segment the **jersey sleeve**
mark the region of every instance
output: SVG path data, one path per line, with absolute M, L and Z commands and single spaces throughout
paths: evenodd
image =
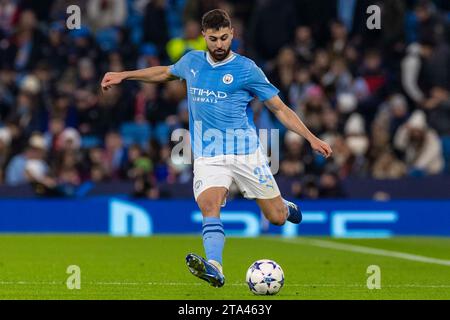
M 246 82 L 246 89 L 253 94 L 258 97 L 258 100 L 265 101 L 273 97 L 279 93 L 279 90 L 273 85 L 269 81 L 262 70 L 252 61 L 250 68 L 248 78 Z
M 179 59 L 176 63 L 169 66 L 169 72 L 173 75 L 179 78 L 186 79 L 186 75 L 188 71 L 189 64 L 191 59 L 191 53 L 187 53 Z

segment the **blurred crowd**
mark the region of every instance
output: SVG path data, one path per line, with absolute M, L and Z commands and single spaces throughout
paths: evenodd
M 214 8 L 222 8 L 231 14 L 234 30 L 233 51 L 253 58 L 263 69 L 272 83 L 280 89 L 280 96 L 301 118 L 314 133 L 331 144 L 334 154 L 330 160 L 314 154 L 303 138 L 286 130 L 258 100 L 252 103 L 257 128 L 280 129 L 281 159 L 279 175 L 293 178 L 292 191 L 299 198 L 345 197 L 340 181 L 350 177 L 393 179 L 450 173 L 450 1 L 426 0 L 334 0 L 297 1 L 255 0 L 250 1 L 191 0 L 0 0 L 0 185 L 16 186 L 31 183 L 39 195 L 84 196 L 96 182 L 134 181 L 133 196 L 156 199 L 162 196 L 158 186 L 162 183 L 192 183 L 192 166 L 174 163 L 170 156 L 174 143 L 169 138 L 175 128 L 189 128 L 185 84 L 179 80 L 160 85 L 127 81 L 103 94 L 98 83 L 105 72 L 137 69 L 174 63 L 188 50 L 207 50 L 201 33 L 200 20 L 203 13 Z M 67 9 L 71 4 L 81 8 L 81 29 L 69 30 L 66 25 Z M 366 8 L 374 3 L 381 8 L 381 29 L 368 29 Z

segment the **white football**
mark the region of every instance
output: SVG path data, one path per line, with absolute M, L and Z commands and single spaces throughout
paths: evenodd
M 259 295 L 273 295 L 278 293 L 284 284 L 284 273 L 282 269 L 275 261 L 267 259 L 263 259 L 255 262 L 249 267 L 246 276 L 246 281 L 250 289 L 254 294 Z

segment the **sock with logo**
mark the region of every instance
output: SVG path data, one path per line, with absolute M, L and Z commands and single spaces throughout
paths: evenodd
M 220 218 L 214 217 L 205 217 L 203 220 L 202 232 L 203 236 L 203 243 L 207 260 L 213 260 L 217 262 L 222 266 L 222 255 L 224 247 L 225 239 L 225 235 L 223 225 Z

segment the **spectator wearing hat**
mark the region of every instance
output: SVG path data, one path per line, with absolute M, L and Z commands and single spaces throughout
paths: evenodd
M 367 159 L 367 150 L 368 152 L 370 142 L 365 131 L 365 125 L 363 117 L 357 113 L 353 113 L 348 119 L 344 127 L 345 137 L 345 142 L 350 152 L 348 157 L 344 166 L 346 173 L 346 175 L 363 177 L 368 175 L 369 171 L 369 165 Z
M 330 105 L 324 93 L 322 88 L 318 85 L 314 85 L 307 89 L 304 103 L 301 105 L 297 111 L 300 115 L 300 116 L 308 127 L 313 133 L 318 134 L 322 133 L 323 129 L 322 119 L 323 113 L 327 108 L 330 108 Z
M 28 146 L 24 152 L 13 157 L 6 169 L 6 177 L 5 181 L 7 185 L 18 185 L 28 183 L 31 176 L 32 177 L 39 178 L 47 174 L 49 168 L 45 161 L 46 149 L 46 145 L 44 137 L 39 134 L 34 134 L 30 137 Z
M 390 136 L 393 136 L 397 130 L 399 126 L 403 124 L 408 118 L 409 114 L 409 108 L 408 103 L 406 99 L 402 94 L 398 93 L 394 93 L 388 97 L 386 101 L 379 106 L 378 111 L 375 117 L 374 122 L 379 124 L 383 126 L 383 128 L 387 130 Z
M 56 146 L 57 150 L 60 150 L 64 152 L 68 151 L 75 152 L 79 151 L 81 147 L 81 137 L 79 133 L 76 129 L 70 127 L 63 130 L 58 137 L 56 142 Z
M 356 95 L 350 92 L 344 92 L 346 93 L 342 93 L 337 96 L 336 105 L 336 111 L 338 112 L 340 125 L 341 124 L 342 126 L 347 120 L 350 116 L 354 112 L 356 111 L 358 103 L 356 96 Z
M 394 144 L 395 148 L 404 154 L 404 160 L 407 166 L 410 175 L 425 175 L 438 174 L 443 170 L 444 162 L 440 140 L 436 132 L 427 125 L 425 113 L 421 110 L 416 110 L 411 115 L 407 122 L 398 129 L 394 138 Z

